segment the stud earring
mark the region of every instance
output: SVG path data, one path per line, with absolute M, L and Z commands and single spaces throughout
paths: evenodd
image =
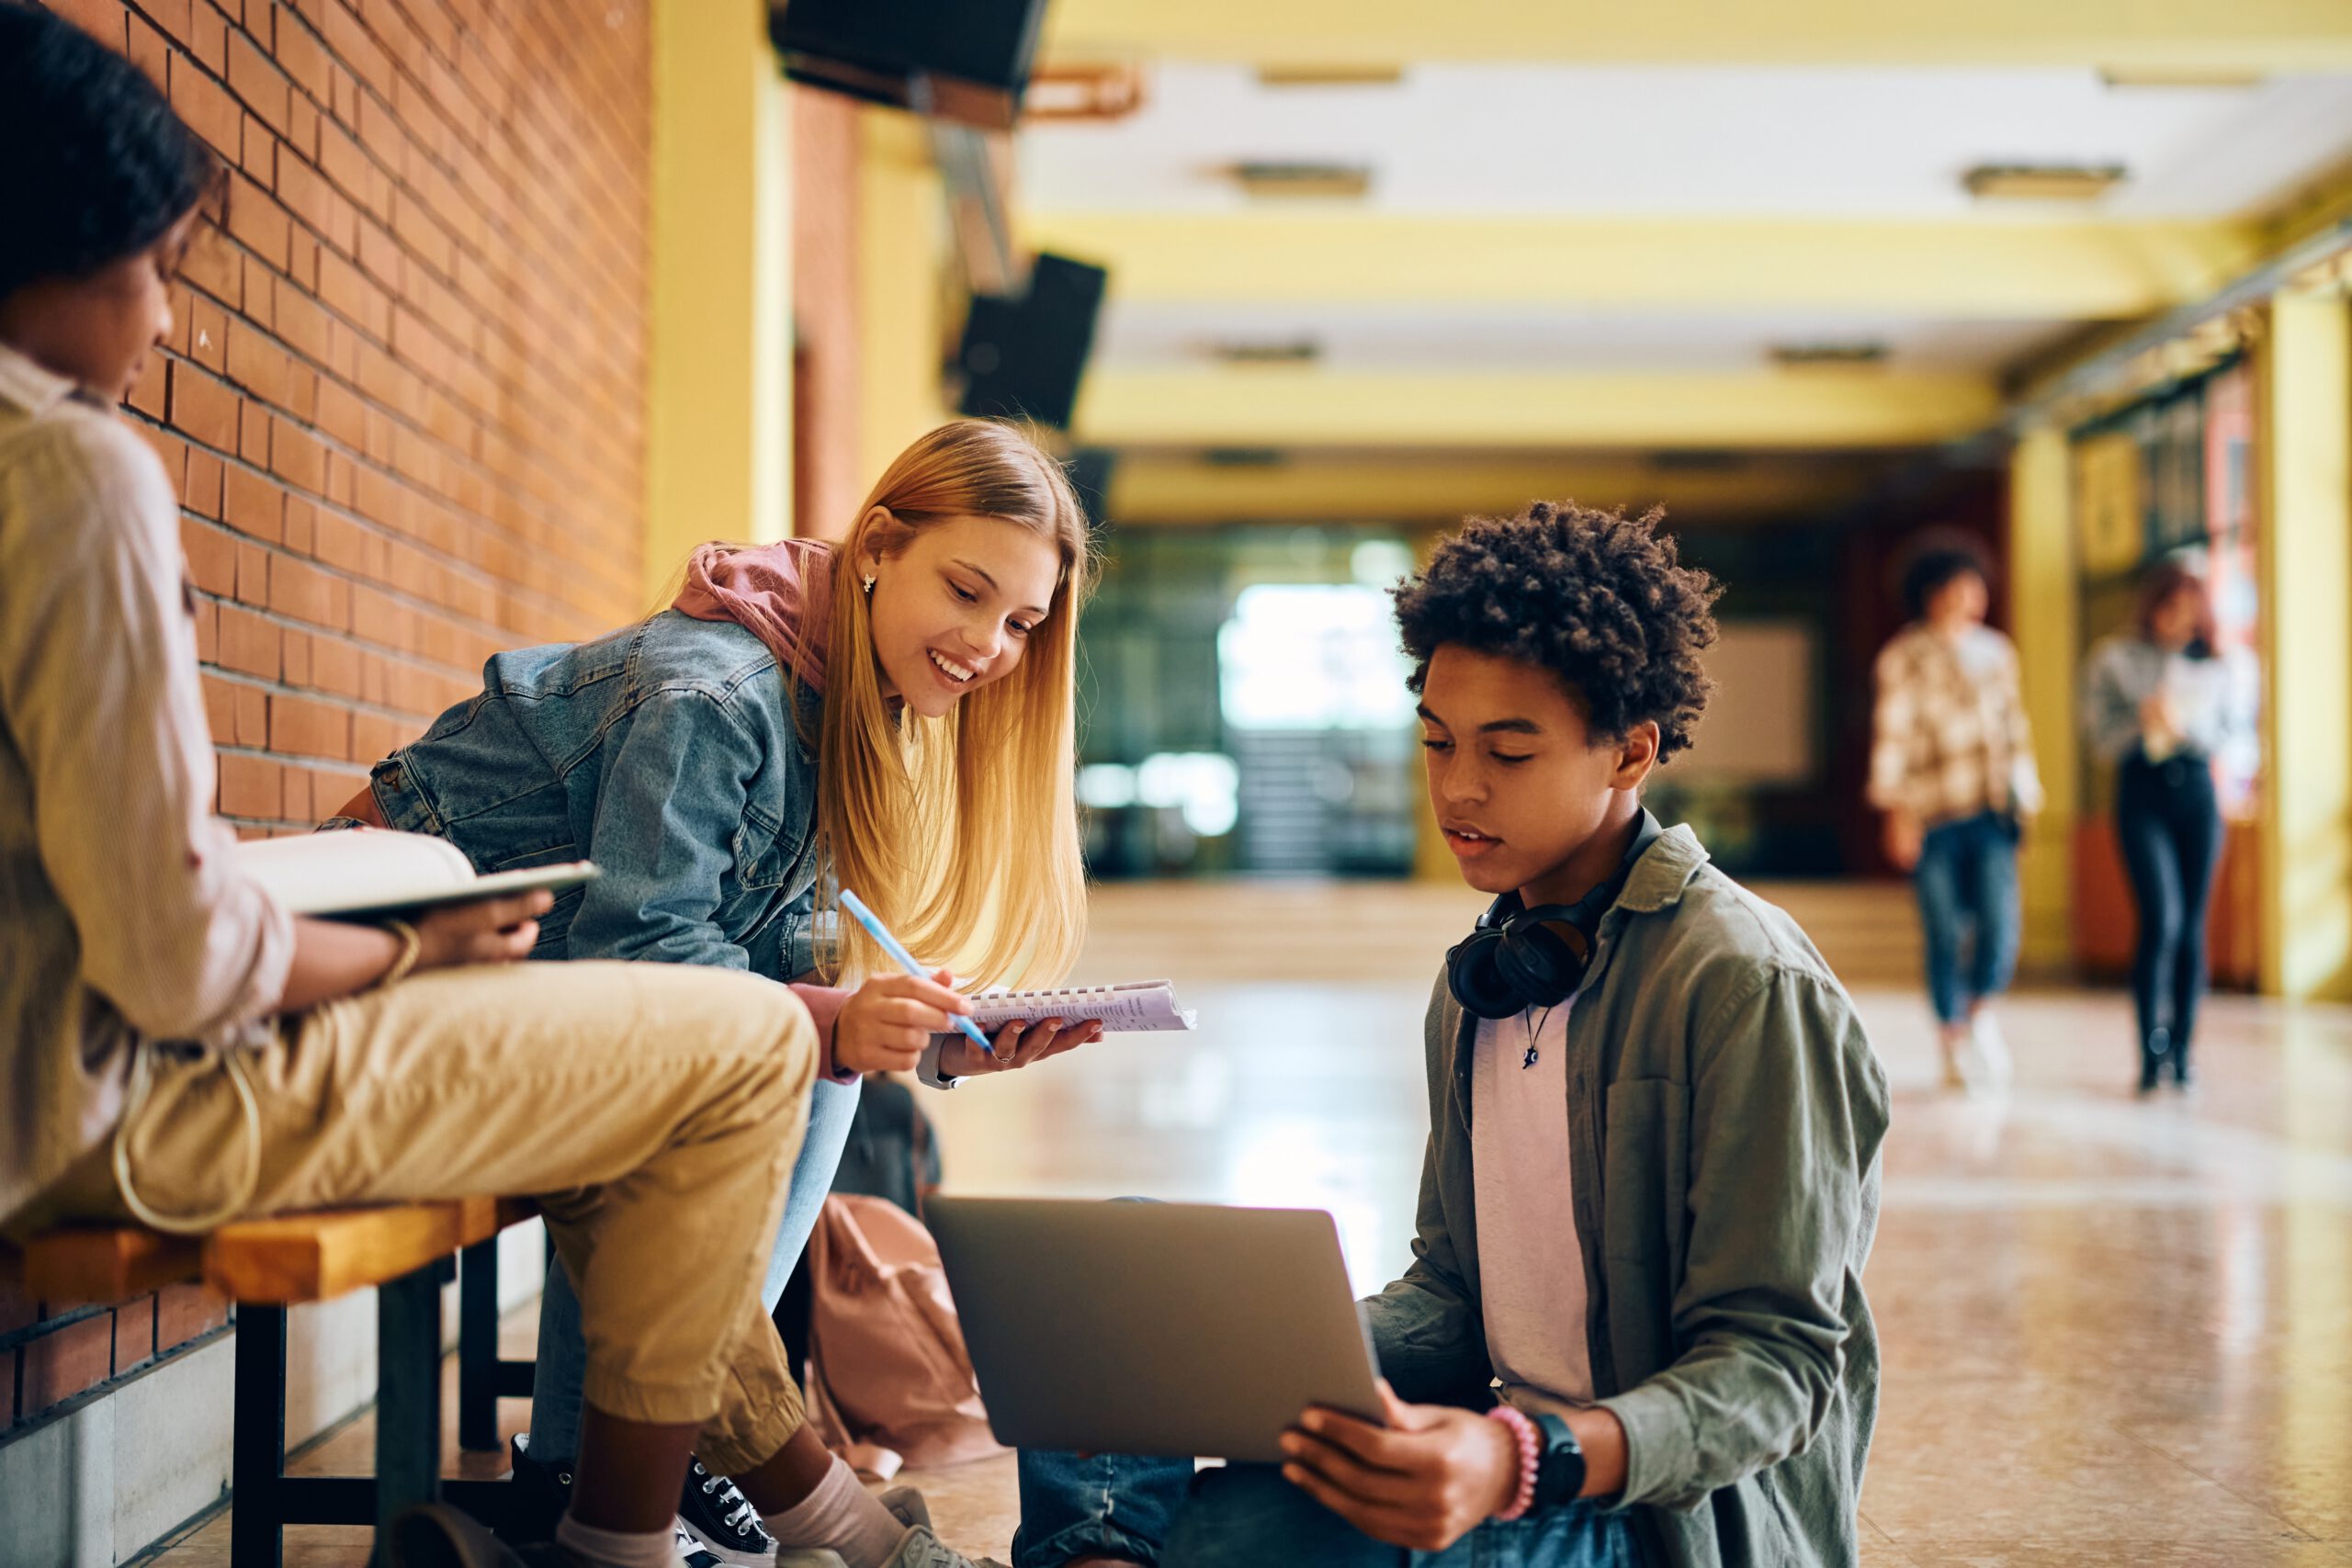
M 876 579 L 872 573 L 863 575 L 863 586 L 865 592 L 870 595 L 875 586 Z

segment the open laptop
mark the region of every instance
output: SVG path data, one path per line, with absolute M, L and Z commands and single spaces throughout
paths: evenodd
M 936 1237 L 994 1434 L 1004 1444 L 1036 1449 L 1280 1461 L 1280 1436 L 1313 1404 L 1377 1420 L 1376 1368 L 1329 1214 L 1317 1211 L 1080 1201 L 937 1198 L 925 1201 L 925 1219 Z

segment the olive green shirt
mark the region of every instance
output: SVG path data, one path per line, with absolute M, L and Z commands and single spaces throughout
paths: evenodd
M 1852 1565 L 1858 1561 L 1859 1496 L 1877 1400 L 1880 1355 L 1860 1279 L 1875 1229 L 1888 1100 L 1884 1076 L 1845 992 L 1796 923 L 1714 869 L 1690 829 L 1676 828 L 1646 851 L 1598 931 L 1593 969 L 1567 1020 L 1573 1226 L 1589 1287 L 1585 1332 L 1597 1401 L 1620 1417 L 1628 1439 L 1628 1482 L 1609 1507 L 1631 1510 L 1650 1565 Z M 1382 1369 L 1406 1399 L 1479 1404 L 1491 1379 L 1480 1315 L 1468 1077 L 1476 1021 L 1455 1004 L 1441 976 L 1426 1019 L 1431 1129 L 1423 1170 L 1414 1263 L 1365 1307 Z

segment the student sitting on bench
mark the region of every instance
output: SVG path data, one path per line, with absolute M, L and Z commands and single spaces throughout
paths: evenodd
M 537 1196 L 582 1303 L 588 1407 L 571 1513 L 535 1560 L 573 1568 L 666 1568 L 690 1450 L 733 1473 L 755 1502 L 786 1494 L 778 1457 L 802 1416 L 778 1340 L 757 1294 L 807 1113 L 820 1048 L 807 1009 L 787 988 L 753 976 L 650 964 L 524 965 L 547 895 L 472 904 L 387 930 L 294 919 L 238 873 L 234 834 L 210 812 L 215 781 L 173 483 L 152 448 L 113 411 L 172 328 L 167 286 L 216 172 L 210 155 L 133 64 L 48 13 L 0 0 L 0 1235 L 15 1240 L 63 1221 L 126 1221 L 196 1232 L 243 1215 L 356 1203 L 503 1194 Z M 409 1515 L 390 1547 L 399 1565 L 514 1562 L 469 1520 L 437 1507 Z M 694 1290 L 678 1290 L 672 1259 L 695 1258 Z
M 1698 655 L 1713 639 L 1713 585 L 1642 521 L 1540 503 L 1518 519 L 1473 521 L 1396 594 L 1398 623 L 1416 668 L 1430 803 L 1465 880 L 1497 903 L 1447 956 L 1425 1022 L 1431 1122 L 1412 1266 L 1365 1307 L 1388 1399 L 1385 1426 L 1312 1410 L 1286 1438 L 1287 1463 L 1203 1472 L 1183 1461 L 1024 1452 L 1016 1568 L 1086 1563 L 1395 1565 L 1508 1562 L 1547 1568 L 1851 1565 L 1857 1560 L 1858 1497 L 1877 1397 L 1878 1350 L 1860 1278 L 1873 1234 L 1887 1102 L 1883 1076 L 1844 992 L 1797 926 L 1715 870 L 1688 828 L 1661 833 L 1639 799 L 1652 768 L 1690 745 L 1709 689 Z

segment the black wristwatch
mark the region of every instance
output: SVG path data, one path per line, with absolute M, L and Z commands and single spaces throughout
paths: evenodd
M 1566 1504 L 1580 1495 L 1586 1478 L 1587 1463 L 1580 1444 L 1564 1418 L 1548 1413 L 1534 1416 L 1542 1442 L 1536 1480 L 1531 1511 L 1548 1509 Z

